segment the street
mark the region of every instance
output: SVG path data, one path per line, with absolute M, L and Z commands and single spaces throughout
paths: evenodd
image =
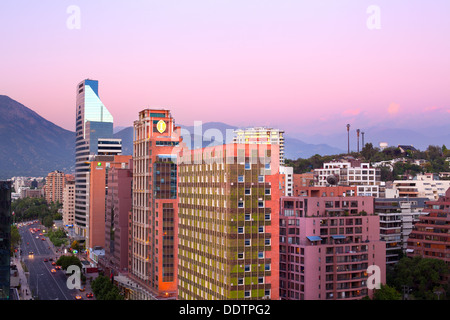
M 42 228 L 37 224 L 32 224 L 18 229 L 22 239 L 21 246 L 21 258 L 24 262 L 29 272 L 29 276 L 28 283 L 33 295 L 33 299 L 46 300 L 73 300 L 76 296 L 80 296 L 86 300 L 86 292 L 81 292 L 77 289 L 69 289 L 66 283 L 68 278 L 62 269 L 58 270 L 51 262 L 56 262 L 59 256 L 55 252 L 52 244 L 45 234 L 41 235 L 42 230 L 33 233 L 29 230 L 32 228 Z

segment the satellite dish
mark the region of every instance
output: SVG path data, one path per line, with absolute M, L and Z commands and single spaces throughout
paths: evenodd
M 329 176 L 326 179 L 327 183 L 331 185 L 337 185 L 339 181 L 339 177 L 336 175 L 333 174 Z

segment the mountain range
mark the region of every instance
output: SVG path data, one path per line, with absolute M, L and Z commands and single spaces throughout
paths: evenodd
M 16 176 L 46 176 L 50 171 L 58 170 L 68 173 L 73 173 L 75 165 L 75 132 L 64 129 L 42 117 L 31 109 L 5 95 L 0 95 L 0 179 L 6 179 Z M 417 128 L 417 130 L 388 128 L 370 128 L 365 131 L 365 142 L 372 142 L 376 148 L 381 141 L 386 141 L 390 145 L 411 144 L 423 151 L 429 144 L 438 145 L 446 144 L 450 147 L 450 127 L 435 128 Z M 324 155 L 340 154 L 346 152 L 347 146 L 347 133 L 345 129 L 343 133 L 326 135 L 299 135 L 293 136 L 285 132 L 285 155 L 286 159 L 308 158 L 315 154 Z M 191 147 L 212 145 L 229 142 L 233 139 L 230 132 L 238 127 L 220 122 L 208 122 L 199 127 L 180 125 L 185 142 L 191 141 Z M 115 128 L 114 138 L 122 138 L 123 154 L 132 154 L 133 142 L 133 126 Z M 356 151 L 356 134 L 350 136 L 351 149 Z M 209 141 L 208 136 L 215 137 Z

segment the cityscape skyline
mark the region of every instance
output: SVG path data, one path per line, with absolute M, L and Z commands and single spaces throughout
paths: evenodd
M 34 3 L 27 1 L 0 4 L 1 35 L 11 48 L 0 53 L 1 60 L 10 62 L 2 69 L 1 92 L 27 105 L 47 119 L 68 130 L 74 131 L 73 112 L 73 83 L 86 78 L 97 79 L 103 83 L 99 96 L 116 119 L 116 126 L 132 126 L 135 113 L 144 108 L 169 108 L 177 114 L 178 122 L 188 126 L 198 119 L 204 122 L 219 121 L 239 126 L 265 125 L 279 128 L 291 133 L 318 134 L 326 130 L 331 133 L 343 131 L 345 123 L 352 123 L 352 128 L 382 125 L 390 127 L 445 125 L 450 119 L 449 93 L 445 85 L 450 83 L 449 68 L 450 45 L 445 40 L 450 24 L 445 17 L 450 5 L 443 0 L 424 5 L 419 1 L 401 1 L 393 4 L 383 0 L 373 4 L 367 1 L 325 2 L 314 4 L 310 2 L 284 1 L 279 3 L 247 1 L 242 3 L 192 1 L 187 4 L 172 2 L 95 2 L 78 1 L 74 6 L 79 9 L 78 16 L 69 3 Z M 379 15 L 379 29 L 369 29 L 370 18 Z M 72 17 L 79 18 L 79 28 L 69 29 Z M 283 112 L 266 113 L 259 110 L 277 110 L 281 105 Z M 298 117 L 285 117 L 291 113 Z

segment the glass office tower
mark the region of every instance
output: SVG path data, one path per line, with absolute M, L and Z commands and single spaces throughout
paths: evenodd
M 79 83 L 77 87 L 76 100 L 76 158 L 75 181 L 75 233 L 82 237 L 86 237 L 87 215 L 89 211 L 89 193 L 87 187 L 87 179 L 89 171 L 89 162 L 93 155 L 99 154 L 99 140 L 109 139 L 113 139 L 113 117 L 102 102 L 99 96 L 98 85 L 98 81 L 86 79 Z

